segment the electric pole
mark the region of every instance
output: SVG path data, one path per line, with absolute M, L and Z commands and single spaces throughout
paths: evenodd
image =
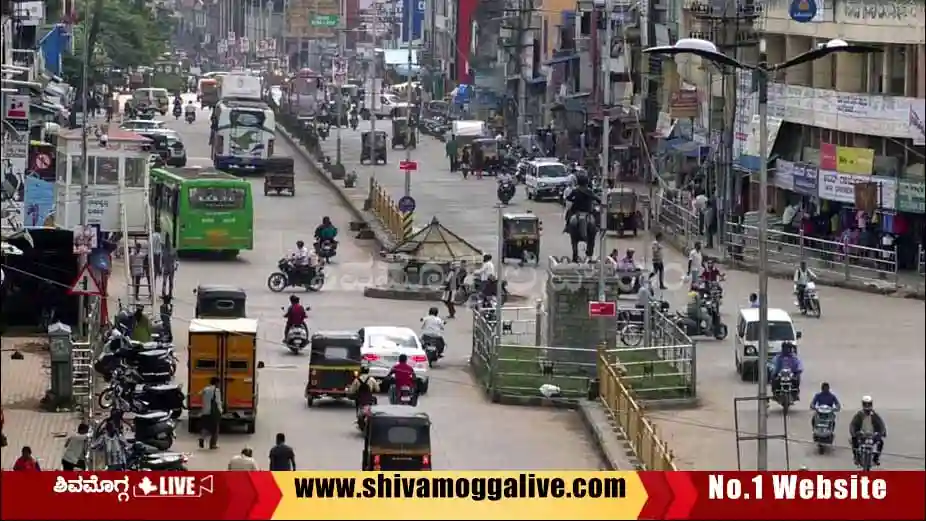
M 605 52 L 601 54 L 603 62 L 603 79 L 599 84 L 603 89 L 603 115 L 601 147 L 601 174 L 603 181 L 610 178 L 610 134 L 611 104 L 611 52 L 613 33 L 611 15 L 613 8 L 612 0 L 606 0 L 604 8 L 604 17 L 606 26 L 604 46 Z M 599 206 L 599 230 L 598 249 L 599 253 L 598 272 L 598 302 L 606 302 L 606 266 L 604 249 L 606 244 L 607 222 L 607 203 Z M 607 343 L 607 321 L 603 319 L 598 319 L 601 344 Z
M 409 2 L 405 9 L 404 33 L 407 37 L 407 88 L 407 102 L 408 106 L 406 110 L 408 114 L 406 130 L 405 157 L 407 162 L 411 162 L 411 149 L 410 145 L 413 133 L 413 127 L 411 118 L 412 114 L 413 75 L 412 71 L 413 53 L 412 49 L 413 31 L 412 21 L 413 17 L 412 12 L 417 10 L 417 2 Z M 407 197 L 411 195 L 411 170 L 407 168 L 404 171 L 404 195 Z

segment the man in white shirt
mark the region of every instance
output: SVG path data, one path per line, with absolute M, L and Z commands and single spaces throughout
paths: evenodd
M 422 318 L 421 339 L 425 345 L 431 343 L 437 348 L 438 356 L 442 356 L 445 345 L 443 337 L 445 323 L 439 316 L 439 311 L 437 307 L 431 307 L 427 316 Z
M 695 282 L 699 280 L 703 269 L 703 259 L 702 246 L 699 240 L 694 244 L 694 248 L 689 252 L 688 259 L 688 271 L 691 282 Z
M 481 281 L 485 281 L 496 278 L 496 271 L 492 259 L 491 255 L 487 254 L 483 256 L 483 262 L 479 269 L 476 272 Z
M 310 264 L 310 251 L 306 247 L 303 241 L 299 240 L 296 244 L 297 247 L 293 254 L 293 261 L 294 265 L 302 267 L 308 267 Z
M 228 462 L 228 471 L 258 471 L 259 469 L 257 464 L 253 457 L 253 450 L 245 446 L 242 450 L 240 454 L 236 455 Z
M 799 266 L 795 271 L 793 279 L 795 286 L 795 291 L 799 308 L 803 310 L 804 308 L 804 296 L 807 284 L 816 278 L 816 274 L 807 267 L 806 261 L 801 261 Z

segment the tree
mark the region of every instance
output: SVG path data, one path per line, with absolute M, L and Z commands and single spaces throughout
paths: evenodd
M 153 12 L 147 6 L 116 0 L 94 0 L 88 12 L 81 17 L 81 26 L 75 28 L 74 35 L 75 39 L 74 54 L 63 58 L 65 76 L 71 81 L 79 81 L 85 43 L 89 41 L 91 52 L 90 67 L 91 79 L 99 80 L 103 69 L 109 67 L 124 69 L 132 67 L 152 65 L 167 48 L 167 44 L 172 28 L 172 20 L 166 11 L 160 10 Z M 84 29 L 90 31 L 85 41 Z

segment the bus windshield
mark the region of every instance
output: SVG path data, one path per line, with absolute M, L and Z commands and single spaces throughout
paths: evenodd
M 229 112 L 229 120 L 232 127 L 263 128 L 265 121 L 265 116 L 263 112 L 257 111 L 246 111 L 234 109 Z
M 245 188 L 222 187 L 194 187 L 189 189 L 188 194 L 191 208 L 199 210 L 237 210 L 245 207 L 246 193 Z

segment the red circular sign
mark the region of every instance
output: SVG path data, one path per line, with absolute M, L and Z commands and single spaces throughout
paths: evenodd
M 51 158 L 49 154 L 44 153 L 40 153 L 35 156 L 34 161 L 34 169 L 39 170 L 43 170 L 49 168 L 51 165 Z

